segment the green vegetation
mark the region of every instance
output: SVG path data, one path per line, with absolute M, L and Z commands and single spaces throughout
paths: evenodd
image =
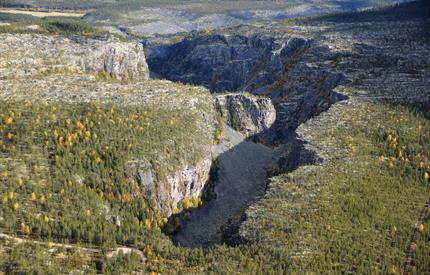
M 107 0 L 58 0 L 60 1 L 45 0 L 37 1 L 37 2 L 30 0 L 2 0 L 0 2 L 0 6 L 8 7 L 21 8 L 27 8 L 32 7 L 50 9 L 54 9 L 77 10 L 83 10 L 97 8 L 104 6 L 111 1 Z
M 30 23 L 28 24 L 39 22 L 42 20 L 38 18 L 30 15 L 23 14 L 19 14 L 1 13 L 0 11 L 0 21 L 9 22 L 15 22 Z
M 0 253 L 0 271 L 10 274 L 21 272 L 21 273 L 46 274 L 54 274 L 67 273 L 71 271 L 79 269 L 80 270 L 93 273 L 92 270 L 96 270 L 95 264 L 85 253 L 78 251 L 55 249 L 48 250 L 47 245 L 26 243 L 18 244 L 12 244 L 0 239 L 0 246 L 11 248 L 7 253 Z
M 178 169 L 182 161 L 192 164 L 203 154 L 197 150 L 191 150 L 190 145 L 196 143 L 195 136 L 188 134 L 194 131 L 199 120 L 195 114 L 176 109 L 170 110 L 155 108 L 116 106 L 112 104 L 103 105 L 54 103 L 49 104 L 43 103 L 1 101 L 0 126 L 0 226 L 3 233 L 49 242 L 84 243 L 88 246 L 111 248 L 119 244 L 144 244 L 148 242 L 148 236 L 160 230 L 166 221 L 146 203 L 137 183 L 132 180 L 133 175 L 126 175 L 128 161 L 145 158 L 151 161 L 159 181 L 164 181 L 166 175 Z M 170 144 L 169 139 L 174 139 L 175 143 Z
M 334 120 L 323 124 L 312 135 L 311 145 L 328 149 L 331 158 L 321 165 L 301 168 L 291 173 L 274 177 L 264 198 L 250 209 L 251 214 L 241 229 L 248 242 L 235 246 L 219 245 L 211 248 L 191 249 L 175 247 L 162 231 L 170 234 L 180 226 L 180 218 L 169 223 L 155 211 L 142 193 L 139 185 L 127 171 L 129 161 L 146 158 L 154 168 L 159 182 L 184 163 L 196 163 L 205 153 L 200 146 L 205 132 L 196 125 L 202 118 L 198 112 L 175 108 L 171 109 L 154 106 L 124 106 L 111 103 L 49 103 L 0 100 L 0 273 L 42 273 L 55 274 L 77 272 L 90 273 L 102 272 L 118 274 L 139 271 L 167 274 L 181 272 L 187 274 L 210 273 L 222 274 L 345 273 L 371 274 L 380 273 L 400 274 L 421 208 L 430 195 L 430 122 L 419 114 L 405 108 L 365 103 L 352 107 L 338 107 Z M 413 273 L 422 274 L 430 270 L 430 211 L 427 210 L 414 250 Z M 48 18 L 51 23 L 51 33 L 87 33 L 91 31 L 77 23 Z M 137 253 L 108 256 L 108 252 L 119 245 L 141 250 L 147 260 L 144 265 Z M 180 207 L 193 208 L 201 203 L 199 198 L 184 201 Z M 113 81 L 109 74 L 97 74 L 98 80 Z M 223 122 L 220 117 L 216 135 L 222 137 Z
M 149 7 L 154 8 L 166 8 L 176 10 L 183 10 L 199 14 L 227 13 L 229 12 L 258 9 L 266 9 L 273 10 L 297 6 L 297 3 L 290 3 L 270 1 L 260 1 L 256 0 L 246 1 L 243 0 L 239 1 L 226 0 L 220 1 L 216 1 L 186 0 L 179 1 L 167 0 L 146 0 L 142 1 L 132 0 L 127 0 L 105 6 L 97 10 L 96 15 L 100 18 L 111 18 L 110 16 L 117 14 L 117 11 L 132 11 Z
M 217 125 L 215 134 L 215 138 L 212 140 L 212 144 L 214 145 L 220 142 L 225 136 L 225 119 L 222 115 L 218 113 L 217 120 Z
M 430 197 L 429 181 L 424 178 L 430 169 L 430 123 L 419 115 L 412 114 L 403 108 L 370 106 L 351 115 L 346 115 L 342 122 L 345 126 L 335 130 L 329 129 L 317 134 L 321 142 L 327 139 L 347 151 L 347 155 L 342 159 L 328 163 L 323 167 L 302 173 L 298 172 L 288 176 L 280 176 L 275 179 L 265 199 L 261 201 L 261 209 L 267 211 L 247 227 L 248 235 L 267 241 L 279 250 L 297 252 L 289 264 L 289 269 L 299 272 L 321 272 L 388 273 L 394 270 L 398 273 L 402 270 L 406 255 L 406 251 L 421 209 L 426 199 Z M 417 268 L 427 268 L 430 259 L 426 256 L 429 248 L 416 250 L 416 257 L 422 260 Z M 313 190 L 320 190 L 313 198 Z M 427 222 L 430 216 L 427 212 Z
M 75 35 L 95 37 L 106 35 L 108 34 L 108 32 L 98 28 L 83 19 L 61 18 L 50 17 L 42 19 L 27 15 L 17 15 L 4 13 L 0 13 L 0 21 L 10 22 L 10 25 L 0 25 L 0 33 L 34 33 L 58 35 Z
M 66 34 L 66 35 L 70 34 L 90 36 L 98 36 L 107 33 L 104 31 L 96 28 L 92 25 L 82 20 L 73 19 L 67 18 L 49 18 L 44 20 L 44 24 L 43 26 L 47 32 L 54 34 Z
M 52 272 L 76 270 L 83 268 L 108 272 L 126 272 L 125 265 L 134 270 L 142 268 L 136 255 L 122 255 L 99 262 L 100 256 L 76 249 L 49 249 L 49 241 L 75 243 L 81 247 L 111 248 L 119 244 L 135 247 L 143 251 L 147 259 L 145 271 L 166 273 L 178 271 L 197 273 L 202 271 L 231 273 L 294 272 L 315 271 L 374 273 L 401 272 L 409 243 L 423 203 L 430 195 L 428 176 L 430 169 L 430 123 L 424 118 L 401 107 L 368 106 L 343 119 L 343 127 L 339 127 L 333 132 L 329 129 L 318 134 L 317 143 L 329 139 L 342 151 L 343 157 L 328 162 L 305 173 L 299 171 L 275 177 L 266 195 L 257 205 L 258 212 L 242 229 L 251 242 L 233 247 L 223 245 L 205 249 L 176 248 L 159 230 L 167 221 L 153 213 L 136 190 L 136 186 L 124 175 L 126 160 L 144 155 L 151 159 L 161 150 L 163 135 L 173 135 L 184 144 L 190 143 L 187 136 L 169 123 L 172 116 L 163 111 L 90 105 L 2 102 L 1 129 L 1 193 L 0 224 L 2 232 L 24 238 L 43 241 L 48 245 L 34 244 L 7 245 L 8 249 L 1 252 L 1 271 L 15 271 L 44 270 L 48 261 L 52 261 L 47 270 Z M 427 239 L 430 226 L 430 214 L 428 212 L 414 252 L 415 261 L 413 270 L 420 272 L 428 269 L 429 264 Z M 194 118 L 175 113 L 174 117 L 188 122 L 191 128 Z M 114 224 L 114 217 L 120 217 L 121 226 Z M 198 203 L 191 201 L 184 208 Z M 27 251 L 34 251 L 29 259 Z
M 387 3 L 380 3 L 376 2 L 374 8 L 359 11 L 341 12 L 337 12 L 329 14 L 306 16 L 308 17 L 292 18 L 282 20 L 278 23 L 285 25 L 312 24 L 338 23 L 343 22 L 349 23 L 356 22 L 366 22 L 397 21 L 410 20 L 412 15 L 415 18 L 427 18 L 429 14 L 427 1 L 419 0 L 417 1 L 399 4 Z
M 141 270 L 141 266 L 142 264 L 140 260 L 140 256 L 135 253 L 125 254 L 120 253 L 117 256 L 107 260 L 103 265 L 102 268 L 102 272 L 105 274 L 122 274 L 127 273 L 131 271 L 137 271 Z

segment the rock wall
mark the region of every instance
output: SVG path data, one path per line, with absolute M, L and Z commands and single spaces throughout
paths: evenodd
M 130 179 L 135 181 L 139 184 L 140 190 L 144 196 L 154 208 L 158 210 L 162 216 L 170 216 L 177 208 L 182 201 L 186 198 L 191 199 L 197 196 L 200 196 L 205 185 L 209 178 L 209 174 L 212 162 L 209 154 L 209 156 L 195 165 L 186 165 L 181 169 L 166 177 L 168 181 L 158 180 L 150 162 L 144 159 L 129 162 L 126 172 Z
M 200 195 L 209 175 L 213 155 L 211 142 L 214 138 L 216 125 L 216 107 L 222 112 L 230 124 L 247 135 L 251 135 L 269 128 L 275 119 L 275 111 L 270 100 L 247 95 L 227 95 L 212 97 L 204 87 L 178 85 L 169 81 L 149 80 L 148 67 L 141 44 L 122 42 L 109 38 L 99 40 L 79 37 L 50 36 L 34 34 L 0 34 L 0 96 L 4 98 L 24 99 L 33 98 L 49 101 L 86 102 L 115 102 L 121 104 L 147 106 L 157 105 L 161 108 L 183 110 L 201 115 L 196 123 L 196 127 L 191 135 L 196 136 L 195 143 L 186 145 L 189 152 L 178 153 L 176 170 L 165 168 L 170 165 L 165 162 L 166 152 L 160 152 L 157 157 L 141 156 L 130 160 L 126 167 L 126 174 L 130 180 L 138 184 L 140 194 L 156 209 L 164 216 L 169 216 L 174 211 L 184 198 L 192 198 Z M 175 139 L 165 141 L 167 151 L 176 152 Z M 93 72 L 99 72 L 101 77 L 113 77 L 124 81 L 101 81 Z
M 111 76 L 121 80 L 143 80 L 149 78 L 149 72 L 145 57 L 143 50 L 143 46 L 139 43 L 130 43 L 110 42 L 108 43 L 100 43 L 90 44 L 89 48 L 90 48 L 80 60 L 81 64 L 83 63 L 85 67 L 95 71 L 102 72 L 104 71 L 110 74 Z
M 201 195 L 203 189 L 209 178 L 209 174 L 212 163 L 212 158 L 208 158 L 201 161 L 195 166 L 189 166 L 187 165 L 182 169 L 178 171 L 174 174 L 167 177 L 168 185 L 169 190 L 166 190 L 170 193 L 171 199 L 169 202 L 169 206 L 171 209 L 175 209 L 183 199 L 188 198 L 190 199 Z M 163 210 L 165 207 L 162 207 Z
M 131 181 L 137 182 L 141 191 L 144 196 L 163 216 L 167 216 L 171 215 L 185 198 L 191 199 L 201 195 L 203 189 L 208 181 L 213 157 L 217 157 L 219 150 L 208 151 L 207 155 L 195 164 L 186 164 L 181 168 L 170 174 L 164 179 L 160 179 L 156 174 L 150 161 L 143 158 L 138 160 L 130 161 L 127 165 L 126 172 Z M 226 124 L 233 127 L 237 132 L 230 130 L 244 138 L 261 132 L 269 128 L 275 120 L 276 116 L 276 111 L 270 99 L 266 98 L 258 97 L 248 94 L 222 94 L 213 97 L 213 106 L 221 115 L 225 117 Z M 207 120 L 207 131 L 214 132 L 215 124 L 215 120 Z M 234 146 L 224 144 L 225 151 Z M 211 147 L 208 142 L 207 149 Z M 227 134 L 227 140 L 231 134 Z
M 79 37 L 51 36 L 35 34 L 0 34 L 0 79 L 5 79 L 44 76 L 54 73 L 58 74 L 71 73 L 85 73 L 89 71 L 94 71 L 102 73 L 107 73 L 109 77 L 113 77 L 122 80 L 144 80 L 149 79 L 149 71 L 142 45 L 140 43 L 126 42 L 122 42 L 110 37 L 106 37 L 102 39 L 95 39 Z
M 215 103 L 217 109 L 225 119 L 227 124 L 235 130 L 240 132 L 249 137 L 270 128 L 275 121 L 276 117 L 276 111 L 270 99 L 268 98 L 256 97 L 249 94 L 238 94 L 230 93 L 232 94 L 216 95 L 215 98 Z
M 272 37 L 267 37 L 217 34 L 215 35 L 207 35 L 200 36 L 196 34 L 188 37 L 181 42 L 168 46 L 161 46 L 152 48 L 148 61 L 151 71 L 154 75 L 174 81 L 202 85 L 214 92 L 245 90 L 247 86 L 255 84 L 263 79 L 272 82 L 276 79 L 277 71 L 281 69 L 282 63 L 275 58 L 272 61 L 273 52 L 282 45 Z M 262 72 L 264 69 L 266 73 Z

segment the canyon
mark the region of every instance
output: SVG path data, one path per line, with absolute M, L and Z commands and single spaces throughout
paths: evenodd
M 77 264 L 79 271 L 103 270 L 112 258 L 139 264 L 136 269 L 161 273 L 180 270 L 190 273 L 281 272 L 326 271 L 375 273 L 399 269 L 410 230 L 416 221 L 414 214 L 428 194 L 428 135 L 430 111 L 430 75 L 429 6 L 424 0 L 374 10 L 283 20 L 235 22 L 214 29 L 192 28 L 185 33 L 170 32 L 162 35 L 111 34 L 83 35 L 48 34 L 21 28 L 19 33 L 0 33 L 0 191 L 3 200 L 0 209 L 0 255 L 14 256 L 19 245 L 49 245 L 44 256 L 58 263 L 72 254 L 60 247 L 84 252 L 83 264 Z M 255 17 L 260 15 L 236 12 L 234 16 Z M 417 253 L 428 253 L 421 246 Z M 137 250 L 139 259 L 131 259 Z M 98 16 L 96 11 L 86 17 Z
M 213 93 L 226 92 L 248 92 L 258 96 L 265 96 L 271 99 L 276 110 L 276 119 L 272 127 L 255 134 L 251 139 L 276 148 L 263 150 L 250 148 L 248 142 L 241 143 L 230 152 L 220 156 L 219 176 L 215 184 L 215 192 L 221 196 L 191 214 L 191 219 L 173 239 L 182 245 L 198 246 L 199 241 L 205 245 L 214 243 L 210 236 L 216 235 L 219 244 L 236 236 L 235 240 L 242 239 L 237 233 L 240 223 L 247 218 L 240 210 L 214 229 L 211 225 L 219 224 L 220 216 L 227 212 L 221 206 L 238 204 L 245 210 L 251 203 L 239 204 L 246 190 L 231 190 L 235 184 L 245 181 L 255 188 L 250 200 L 255 202 L 262 196 L 270 183 L 266 178 L 273 174 L 289 172 L 303 165 L 315 164 L 325 159 L 306 150 L 295 131 L 300 125 L 324 112 L 337 102 L 357 97 L 370 101 L 381 101 L 418 107 L 426 113 L 429 108 L 429 95 L 427 90 L 429 75 L 429 59 L 414 59 L 430 49 L 421 42 L 395 42 L 402 45 L 401 50 L 385 41 L 393 42 L 398 33 L 423 28 L 422 21 L 392 21 L 388 19 L 367 19 L 364 14 L 364 21 L 352 24 L 341 22 L 332 23 L 329 16 L 326 25 L 317 22 L 298 27 L 292 27 L 273 24 L 267 27 L 244 26 L 203 33 L 195 32 L 185 37 L 183 41 L 171 44 L 150 44 L 148 62 L 152 77 L 198 85 L 203 85 Z M 264 172 L 264 177 L 254 165 L 253 157 L 264 161 L 259 166 Z M 241 160 L 241 153 L 248 166 L 242 167 L 234 165 Z M 336 24 L 336 29 L 330 28 L 330 24 Z M 211 211 L 216 214 L 211 219 Z M 388 81 L 392 84 L 384 85 Z

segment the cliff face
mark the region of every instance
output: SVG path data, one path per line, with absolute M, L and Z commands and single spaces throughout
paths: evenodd
M 146 160 L 133 161 L 128 164 L 127 172 L 131 180 L 136 180 L 140 187 L 146 200 L 150 202 L 150 205 L 159 211 L 162 216 L 168 216 L 175 212 L 179 205 L 185 198 L 192 199 L 201 195 L 203 189 L 209 178 L 209 173 L 212 162 L 210 154 L 194 165 L 188 164 L 172 173 L 164 180 L 157 180 L 156 174 L 150 162 Z
M 333 170 L 335 175 L 346 173 L 348 179 L 355 182 L 358 177 L 349 175 L 361 165 L 373 169 L 377 164 L 369 164 L 379 156 L 362 149 L 373 143 L 372 138 L 382 131 L 391 131 L 405 127 L 407 136 L 414 135 L 416 119 L 404 119 L 409 116 L 404 109 L 395 105 L 402 105 L 411 108 L 414 112 L 418 109 L 428 116 L 430 111 L 430 94 L 428 88 L 430 84 L 430 56 L 428 19 L 429 11 L 428 4 L 422 1 L 384 10 L 362 13 L 330 16 L 326 18 L 310 20 L 300 27 L 295 26 L 281 27 L 298 35 L 315 37 L 315 42 L 303 55 L 300 62 L 296 64 L 290 74 L 292 81 L 291 91 L 306 93 L 305 88 L 309 86 L 309 91 L 320 91 L 320 98 L 331 94 L 333 102 L 344 96 L 347 100 L 335 103 L 328 111 L 301 124 L 296 130 L 297 137 L 304 143 L 304 150 L 314 152 L 314 159 L 306 159 L 297 170 L 272 178 L 265 196 L 261 201 L 248 209 L 246 222 L 240 228 L 241 236 L 248 240 L 272 239 L 275 246 L 279 244 L 279 238 L 273 239 L 272 232 L 288 229 L 288 236 L 300 231 L 295 226 L 303 223 L 296 223 L 285 213 L 303 213 L 303 209 L 315 203 L 315 197 L 321 197 L 323 172 Z M 316 110 L 328 107 L 311 101 L 301 101 L 298 93 L 295 98 L 303 104 L 289 105 L 291 98 L 280 105 L 283 109 L 302 111 L 308 105 L 315 104 Z M 291 154 L 281 158 L 280 164 L 286 171 L 290 171 L 289 163 L 301 159 L 303 151 L 295 156 Z M 351 138 L 360 141 L 359 145 L 342 144 L 342 139 L 358 134 L 362 136 Z M 287 117 L 300 118 L 300 112 L 278 112 L 278 118 Z M 333 175 L 330 171 L 325 177 L 327 183 L 333 187 Z M 273 229 L 283 215 L 287 223 L 279 223 L 279 228 Z M 346 163 L 350 163 L 352 168 L 344 169 L 340 168 Z M 310 188 L 313 180 L 311 175 L 316 175 L 314 189 Z M 364 162 L 362 155 L 373 158 Z M 299 202 L 298 197 L 305 198 L 304 203 Z M 303 234 L 300 238 L 300 246 L 305 247 L 302 241 Z M 333 193 L 327 192 L 331 202 Z M 273 212 L 273 204 L 280 212 Z M 294 187 L 294 196 L 288 184 Z M 390 187 L 383 192 L 393 192 Z M 311 236 L 313 245 L 317 238 Z M 305 186 L 301 192 L 297 186 Z M 370 171 L 364 174 L 369 178 Z M 283 188 L 285 196 L 280 195 Z M 270 200 L 270 204 L 262 205 Z
M 93 44 L 88 42 L 90 50 L 82 56 L 80 62 L 86 68 L 100 72 L 106 71 L 108 73 L 113 77 L 122 80 L 144 80 L 149 78 L 149 72 L 145 57 L 143 50 L 143 46 L 139 43 L 122 43 L 118 42 L 98 43 Z
M 275 79 L 273 72 L 282 65 L 277 60 L 273 60 L 272 64 L 263 64 L 271 57 L 272 53 L 279 45 L 275 42 L 273 38 L 257 37 L 250 37 L 238 35 L 219 35 L 199 36 L 191 36 L 179 43 L 170 46 L 154 48 L 148 59 L 149 64 L 152 72 L 159 76 L 170 80 L 202 85 L 214 92 L 233 91 L 242 90 L 253 83 L 267 77 Z M 258 77 L 258 73 L 266 69 L 265 77 Z
M 145 80 L 149 78 L 149 73 L 142 45 L 138 43 L 124 42 L 120 42 L 113 38 L 107 38 L 100 40 L 78 37 L 69 37 L 22 34 L 2 34 L 0 43 L 2 56 L 0 60 L 0 78 L 16 78 L 46 75 L 53 73 L 83 73 L 90 71 L 101 73 L 106 73 L 109 77 L 113 77 L 121 80 Z
M 117 119 L 121 119 L 121 126 L 110 129 L 108 134 L 104 133 L 102 137 L 112 139 L 112 144 L 118 144 L 117 135 L 126 140 L 124 126 L 133 130 L 136 138 L 141 145 L 127 155 L 124 165 L 117 163 L 110 167 L 113 171 L 119 169 L 133 187 L 133 197 L 146 200 L 153 211 L 168 217 L 184 198 L 191 198 L 199 195 L 208 178 L 211 164 L 211 141 L 214 135 L 217 120 L 212 96 L 204 88 L 186 86 L 172 83 L 168 81 L 156 81 L 150 80 L 143 50 L 140 44 L 119 42 L 112 39 L 99 40 L 82 38 L 68 38 L 60 36 L 26 35 L 13 35 L 5 34 L 0 36 L 0 100 L 60 103 L 66 106 L 73 106 L 89 104 L 98 110 L 117 106 L 121 109 L 141 112 L 141 115 L 135 115 L 125 124 L 122 115 L 113 113 L 109 127 L 113 127 Z M 87 184 L 92 173 L 86 168 L 72 167 L 69 172 L 79 179 L 79 184 Z M 111 81 L 111 77 L 123 81 Z M 48 157 L 40 155 L 40 160 Z M 0 165 L 4 160 L 0 156 Z M 138 121 L 139 125 L 131 125 Z
M 270 128 L 275 121 L 276 117 L 276 112 L 274 107 L 269 98 L 260 98 L 247 94 L 238 94 L 230 93 L 232 94 L 220 95 L 215 95 L 215 104 L 217 109 L 225 119 L 227 124 L 237 131 L 241 132 L 248 137 L 262 132 Z
M 168 216 L 175 212 L 185 198 L 191 199 L 201 196 L 204 188 L 209 179 L 209 174 L 212 164 L 212 159 L 219 156 L 243 141 L 245 137 L 257 134 L 270 128 L 276 117 L 276 112 L 269 98 L 260 98 L 247 94 L 227 94 L 223 95 L 218 95 L 209 100 L 209 104 L 213 110 L 224 117 L 226 125 L 232 127 L 235 131 L 230 128 L 226 130 L 226 135 L 222 137 L 221 144 L 212 147 L 209 142 L 205 144 L 200 144 L 204 152 L 195 163 L 185 163 L 177 169 L 169 173 L 164 180 L 156 176 L 155 168 L 150 161 L 142 158 L 136 161 L 129 162 L 127 166 L 127 173 L 130 180 L 137 182 L 146 199 L 164 216 Z M 206 134 L 214 139 L 216 123 L 212 111 L 209 113 L 201 113 L 205 118 L 205 126 Z M 240 136 L 237 143 L 231 143 L 232 135 L 236 136 Z

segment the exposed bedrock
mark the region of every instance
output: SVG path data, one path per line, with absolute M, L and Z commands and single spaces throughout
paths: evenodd
M 242 141 L 231 150 L 226 151 L 218 157 L 219 165 L 216 183 L 214 183 L 214 191 L 216 194 L 216 198 L 204 203 L 203 206 L 193 211 L 189 220 L 182 220 L 183 228 L 173 236 L 174 242 L 182 246 L 189 247 L 210 246 L 219 243 L 223 243 L 227 234 L 227 227 L 232 224 L 238 225 L 244 212 L 250 204 L 257 201 L 264 193 L 267 182 L 268 170 L 270 167 L 272 159 L 272 149 L 260 144 L 249 141 Z
M 34 34 L 2 34 L 0 38 L 1 53 L 0 68 L 0 79 L 20 78 L 25 77 L 45 76 L 50 73 L 65 73 L 70 72 L 77 73 L 94 72 L 103 73 L 107 76 L 123 80 L 145 80 L 149 79 L 149 71 L 142 45 L 134 42 L 122 42 L 115 38 L 111 37 L 106 37 L 98 39 L 77 37 L 53 36 Z M 28 49 L 33 49 L 33 51 L 28 51 Z
M 221 115 L 225 119 L 227 124 L 235 130 L 240 132 L 248 137 L 259 133 L 270 128 L 275 121 L 276 117 L 276 111 L 272 103 L 269 98 L 256 97 L 246 93 L 231 93 L 229 94 L 224 94 L 215 96 L 215 106 Z
M 99 44 L 89 45 L 89 49 L 81 60 L 84 64 L 85 67 L 100 72 L 105 71 L 115 78 L 123 80 L 144 80 L 149 79 L 149 71 L 142 45 L 141 44 L 116 42 L 110 42 L 105 44 Z
M 152 206 L 164 216 L 169 216 L 185 198 L 192 199 L 193 197 L 200 196 L 203 189 L 208 179 L 212 161 L 209 155 L 209 157 L 199 162 L 195 165 L 186 165 L 181 169 L 171 175 L 167 176 L 167 182 L 157 180 L 152 164 L 144 159 L 137 161 L 132 161 L 128 163 L 127 172 L 128 176 L 138 182 L 145 199 L 149 201 Z
M 248 141 L 238 142 L 232 150 L 224 150 L 219 156 L 219 169 L 214 185 L 216 199 L 209 202 L 193 212 L 190 221 L 183 221 L 183 228 L 173 236 L 173 240 L 178 244 L 191 247 L 211 245 L 224 242 L 232 244 L 242 241 L 237 231 L 245 216 L 245 210 L 265 193 L 270 175 L 293 170 L 304 163 L 313 163 L 318 160 L 312 153 L 305 150 L 302 143 L 295 138 L 295 130 L 300 124 L 324 111 L 342 97 L 332 90 L 346 81 L 344 75 L 333 70 L 328 64 L 337 60 L 338 56 L 325 46 L 318 45 L 314 41 L 297 37 L 274 37 L 259 35 L 217 34 L 219 35 L 193 35 L 176 44 L 153 47 L 148 58 L 148 63 L 152 76 L 187 83 L 205 86 L 213 92 L 218 111 L 225 119 L 226 124 L 246 137 L 255 136 L 266 143 L 277 145 L 275 149 Z M 255 96 L 246 96 L 249 92 Z
M 314 46 L 314 42 L 305 38 L 291 37 L 270 37 L 263 35 L 248 36 L 235 34 L 201 35 L 194 34 L 175 44 L 156 46 L 152 48 L 148 60 L 149 67 L 153 76 L 181 82 L 202 85 L 208 88 L 213 92 L 231 92 L 246 91 L 256 95 L 263 95 L 271 98 L 277 111 L 277 119 L 270 131 L 266 131 L 261 135 L 267 143 L 284 143 L 296 127 L 308 119 L 324 111 L 339 98 L 332 90 L 345 79 L 342 74 L 331 71 L 325 66 L 312 67 L 311 63 L 317 57 L 322 58 L 326 61 L 334 61 L 338 57 L 327 48 L 320 46 Z
M 168 46 L 161 46 L 153 48 L 148 60 L 149 66 L 154 76 L 159 76 L 170 80 L 202 85 L 215 92 L 246 90 L 247 86 L 255 85 L 262 80 L 269 83 L 274 81 L 276 72 L 281 70 L 282 64 L 278 58 L 272 58 L 273 52 L 281 46 L 273 38 L 257 37 L 258 36 L 249 37 L 238 35 L 221 35 L 199 36 L 191 36 L 176 44 Z M 297 44 L 306 43 L 303 41 Z M 257 71 L 258 66 L 262 67 Z M 267 64 L 259 64 L 263 62 Z

